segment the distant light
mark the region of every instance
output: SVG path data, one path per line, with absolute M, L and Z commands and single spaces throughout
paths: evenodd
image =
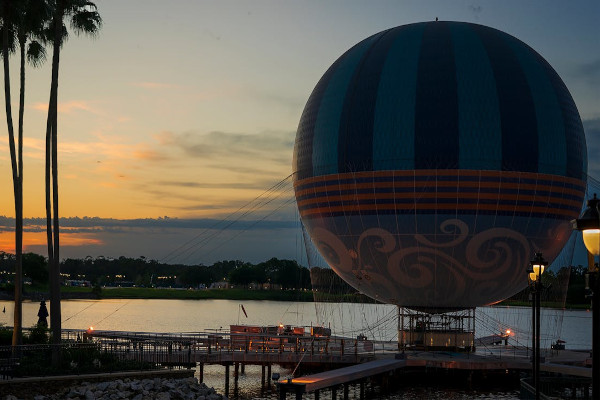
M 507 329 L 506 332 L 507 335 L 510 335 L 511 334 L 511 330 L 509 329 Z
M 94 327 L 92 326 L 91 325 L 88 329 L 88 332 L 90 332 L 94 331 Z

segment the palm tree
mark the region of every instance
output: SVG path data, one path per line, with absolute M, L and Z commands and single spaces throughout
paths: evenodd
M 14 129 L 12 115 L 10 84 L 9 54 L 14 51 L 14 28 L 11 22 L 15 11 L 12 2 L 8 0 L 3 0 L 2 5 L 2 52 L 4 75 L 5 107 L 9 140 L 9 146 L 11 161 L 15 207 L 16 231 L 15 245 L 16 261 L 14 287 L 15 285 L 15 303 L 13 333 L 13 337 L 12 342 L 13 346 L 19 345 L 21 341 L 22 325 L 22 251 L 19 241 L 19 228 L 18 224 L 20 213 L 23 207 L 20 203 L 21 197 L 21 181 L 19 175 L 17 158 L 15 144 Z
M 3 51 L 5 86 L 5 101 L 13 177 L 13 184 L 15 200 L 15 253 L 16 257 L 15 280 L 15 304 L 13 338 L 12 342 L 13 346 L 21 344 L 22 334 L 22 267 L 23 223 L 23 128 L 25 85 L 25 59 L 33 66 L 38 66 L 45 60 L 45 52 L 43 44 L 43 28 L 49 17 L 49 11 L 46 0 L 28 0 L 17 2 L 4 0 L 2 12 L 3 20 Z M 8 56 L 14 49 L 15 42 L 18 42 L 20 49 L 20 93 L 17 147 L 15 152 L 14 130 L 12 118 L 12 113 Z
M 97 34 L 102 24 L 102 20 L 94 3 L 86 0 L 53 0 L 52 21 L 50 27 L 53 48 L 51 86 L 46 129 L 46 172 L 45 176 L 47 233 L 50 279 L 50 318 L 53 344 L 60 344 L 61 334 L 60 279 L 59 247 L 58 178 L 57 147 L 57 109 L 60 48 L 69 35 L 63 20 L 68 19 L 74 32 L 78 34 L 82 33 L 92 36 Z M 53 352 L 53 361 L 57 362 L 60 355 L 58 352 Z

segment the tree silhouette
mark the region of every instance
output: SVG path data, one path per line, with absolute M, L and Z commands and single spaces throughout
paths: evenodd
M 93 36 L 98 32 L 102 24 L 102 20 L 96 6 L 93 2 L 82 0 L 55 0 L 51 2 L 52 8 L 52 20 L 50 28 L 53 50 L 50 97 L 48 110 L 46 132 L 46 161 L 45 186 L 48 254 L 50 269 L 50 319 L 53 344 L 59 344 L 61 339 L 60 277 L 59 247 L 60 249 L 59 232 L 58 168 L 57 151 L 58 136 L 57 111 L 60 50 L 68 36 L 68 31 L 64 23 L 66 18 L 74 32 L 78 34 L 82 33 Z M 53 362 L 57 364 L 60 358 L 59 347 L 54 345 Z

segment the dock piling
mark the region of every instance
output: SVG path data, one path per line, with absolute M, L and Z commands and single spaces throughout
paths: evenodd
M 267 382 L 267 386 L 270 390 L 271 388 L 271 378 L 272 374 L 271 373 L 271 363 L 267 364 L 267 377 L 268 377 Z
M 225 367 L 225 396 L 228 397 L 229 397 L 229 364 L 226 364 Z
M 238 362 L 236 362 L 234 366 L 234 397 L 237 397 L 238 395 L 239 385 L 238 387 L 239 377 L 239 371 L 240 363 Z

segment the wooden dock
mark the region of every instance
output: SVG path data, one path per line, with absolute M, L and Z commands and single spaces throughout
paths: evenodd
M 506 373 L 516 374 L 531 370 L 530 352 L 527 348 L 493 344 L 498 342 L 499 337 L 485 338 L 492 344 L 475 353 L 460 353 L 448 351 L 408 351 L 398 355 L 397 344 L 331 336 L 281 335 L 219 331 L 192 333 L 169 333 L 63 330 L 63 346 L 91 346 L 124 359 L 141 361 L 164 367 L 195 368 L 199 379 L 203 380 L 204 365 L 213 364 L 224 366 L 225 396 L 229 395 L 230 373 L 232 369 L 234 396 L 237 391 L 239 377 L 246 365 L 261 365 L 261 388 L 266 389 L 271 387 L 271 365 L 276 364 L 291 368 L 301 365 L 305 367 L 338 368 L 329 371 L 301 377 L 286 379 L 278 383 L 281 400 L 289 393 L 294 393 L 298 399 L 305 393 L 313 393 L 318 400 L 320 391 L 329 390 L 335 399 L 337 390 L 343 390 L 343 398 L 348 398 L 348 388 L 360 386 L 360 397 L 364 398 L 365 384 L 393 382 L 390 377 L 413 373 L 464 371 L 466 375 Z M 540 369 L 550 376 L 562 376 L 582 380 L 584 387 L 591 378 L 591 369 L 584 366 L 590 352 L 562 350 L 546 350 L 542 355 L 546 357 Z M 10 346 L 0 349 L 0 359 L 10 360 Z
M 364 382 L 368 378 L 401 368 L 406 366 L 406 360 L 390 359 L 382 359 L 324 372 L 312 375 L 291 379 L 278 383 L 280 399 L 285 399 L 288 392 L 295 393 L 297 399 L 301 399 L 303 394 L 307 392 L 315 392 L 315 399 L 319 399 L 319 391 L 328 388 L 334 388 L 343 385 L 346 391 L 349 383 L 358 382 L 361 386 L 361 392 L 360 399 L 364 398 Z M 345 394 L 344 398 L 348 398 L 347 394 Z M 331 397 L 335 397 L 334 393 Z

